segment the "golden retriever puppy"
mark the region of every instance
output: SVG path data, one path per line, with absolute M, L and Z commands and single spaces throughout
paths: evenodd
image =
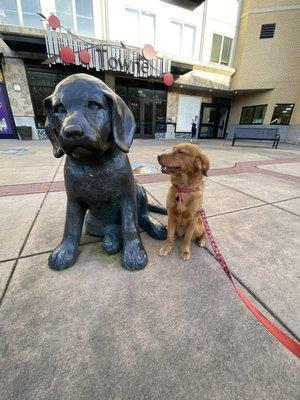
M 190 248 L 190 244 L 193 237 L 196 239 L 196 243 L 200 246 L 204 245 L 205 230 L 203 224 L 200 214 L 203 202 L 204 183 L 203 176 L 206 176 L 209 168 L 209 161 L 206 155 L 202 153 L 196 145 L 185 143 L 176 145 L 170 153 L 166 153 L 158 156 L 158 160 L 161 166 L 161 172 L 171 175 L 171 185 L 168 192 L 167 199 L 168 223 L 167 241 L 160 251 L 160 256 L 167 256 L 171 250 L 174 240 L 183 233 L 184 235 L 183 245 L 181 253 L 183 260 L 187 260 L 191 257 Z

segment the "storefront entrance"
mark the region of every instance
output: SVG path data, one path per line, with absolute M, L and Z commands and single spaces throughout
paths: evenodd
M 199 132 L 199 138 L 224 138 L 225 136 L 229 114 L 230 106 L 225 104 L 203 103 L 201 105 L 200 119 Z
M 148 84 L 147 82 L 121 78 L 116 78 L 116 92 L 125 102 L 131 110 L 134 116 L 136 124 L 136 130 L 135 137 L 137 138 L 150 139 L 155 137 L 155 132 L 165 132 L 166 128 L 166 116 L 167 96 L 167 92 L 159 83 Z

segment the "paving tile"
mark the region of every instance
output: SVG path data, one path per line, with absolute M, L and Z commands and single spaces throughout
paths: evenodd
M 13 268 L 14 262 L 12 261 L 10 262 L 8 262 L 0 263 L 0 299 L 2 296 L 4 291 L 8 280 Z
M 46 165 L 42 167 L 32 166 L 23 166 L 19 168 L 1 168 L 0 182 L 0 186 L 7 185 L 24 184 L 33 183 L 50 182 L 52 179 L 57 167 L 56 165 Z
M 298 177 L 300 177 L 300 163 L 287 163 L 285 164 L 278 164 L 259 166 L 258 168 L 281 173 L 290 175 Z
M 198 253 L 187 264 L 179 260 L 177 250 L 167 258 L 159 258 L 157 254 L 161 243 L 144 236 L 144 241 L 151 261 L 145 270 L 130 273 L 119 266 L 119 255 L 107 256 L 100 252 L 97 245 L 83 246 L 82 252 L 76 265 L 66 271 L 54 272 L 47 268 L 47 255 L 32 257 L 20 260 L 1 308 L 0 318 L 1 334 L 1 393 L 4 400 L 61 399 L 168 399 L 269 400 L 271 392 L 273 400 L 296 399 L 298 395 L 297 386 L 297 360 L 257 323 L 236 297 L 225 275 L 220 272 L 213 259 L 204 249 L 197 249 Z
M 209 219 L 212 230 L 229 265 L 237 276 L 265 303 L 295 332 L 300 336 L 300 316 L 299 311 L 300 293 L 298 284 L 299 278 L 300 219 L 289 213 L 271 206 L 264 206 L 257 208 L 238 212 L 230 214 L 213 217 Z
M 29 255 L 52 250 L 60 243 L 63 235 L 65 219 L 67 198 L 65 192 L 49 192 L 41 210 L 23 251 L 22 255 Z M 91 242 L 97 240 L 97 238 L 91 236 L 86 233 L 84 228 L 81 243 Z
M 1 197 L 0 198 L 0 244 L 1 242 L 0 251 L 0 260 L 4 260 L 17 257 L 26 236 L 45 195 L 43 194 L 34 194 L 32 195 Z
M 294 213 L 300 216 L 300 198 L 296 198 L 298 199 L 293 199 L 285 201 L 279 203 L 275 203 L 275 205 L 286 210 Z
M 258 173 L 243 173 L 241 174 L 210 177 L 210 180 L 223 184 L 249 195 L 254 196 L 261 200 L 268 202 L 275 202 L 283 200 L 287 200 L 294 197 L 300 196 L 300 186 L 294 183 L 289 182 L 279 178 Z
M 204 206 L 208 215 L 212 215 L 222 213 L 229 212 L 245 208 L 264 204 L 263 202 L 255 199 L 244 194 L 218 184 L 210 180 L 206 180 L 206 184 L 204 198 Z M 146 184 L 143 185 L 147 190 L 155 198 L 164 205 L 166 204 L 166 200 L 169 183 L 167 182 L 158 182 L 160 183 Z

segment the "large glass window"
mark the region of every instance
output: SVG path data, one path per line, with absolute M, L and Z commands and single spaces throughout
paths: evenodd
M 125 34 L 125 42 L 132 46 L 142 47 L 146 44 L 150 44 L 155 46 L 155 15 L 152 14 L 145 11 L 138 10 L 126 8 L 125 11 L 125 22 L 124 26 L 126 27 Z
M 18 12 L 17 1 L 15 0 L 0 0 L 0 23 L 2 24 L 19 25 L 19 17 Z
M 190 58 L 194 58 L 195 36 L 195 27 L 176 21 L 171 21 L 169 33 L 170 37 L 169 44 L 170 42 L 170 48 L 169 50 L 171 54 L 177 55 Z
M 23 25 L 27 27 L 37 28 L 41 29 L 43 28 L 41 18 L 40 16 L 36 15 L 36 13 L 41 12 L 40 7 L 40 1 L 38 0 L 21 0 L 21 5 L 23 21 Z
M 232 45 L 232 39 L 228 37 L 213 33 L 213 37 L 210 61 L 216 63 L 218 63 L 224 65 L 229 65 L 230 58 Z
M 263 121 L 267 105 L 256 105 L 258 106 L 253 106 L 243 107 L 241 116 L 240 120 L 240 124 L 243 125 L 251 124 L 255 125 L 259 125 L 263 123 Z
M 293 112 L 294 104 L 276 104 L 273 113 L 270 124 L 284 125 L 288 125 L 289 124 L 292 113 Z
M 56 9 L 56 13 L 59 17 L 61 21 L 62 26 L 82 36 L 90 37 L 94 37 L 94 30 L 93 13 L 92 0 L 55 0 Z
M 61 24 L 63 27 L 73 32 L 75 31 L 74 26 L 73 11 L 72 4 L 72 0 L 55 0 L 56 12 L 57 16 L 60 18 Z
M 93 37 L 94 35 L 93 15 L 92 0 L 75 0 L 76 11 L 77 25 L 77 33 L 80 35 L 88 37 Z

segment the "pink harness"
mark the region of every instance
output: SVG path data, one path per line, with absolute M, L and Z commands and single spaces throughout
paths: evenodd
M 189 193 L 198 191 L 200 189 L 196 189 L 187 187 L 177 187 L 176 196 L 176 200 L 179 201 L 180 206 L 183 202 L 183 194 L 185 193 Z

